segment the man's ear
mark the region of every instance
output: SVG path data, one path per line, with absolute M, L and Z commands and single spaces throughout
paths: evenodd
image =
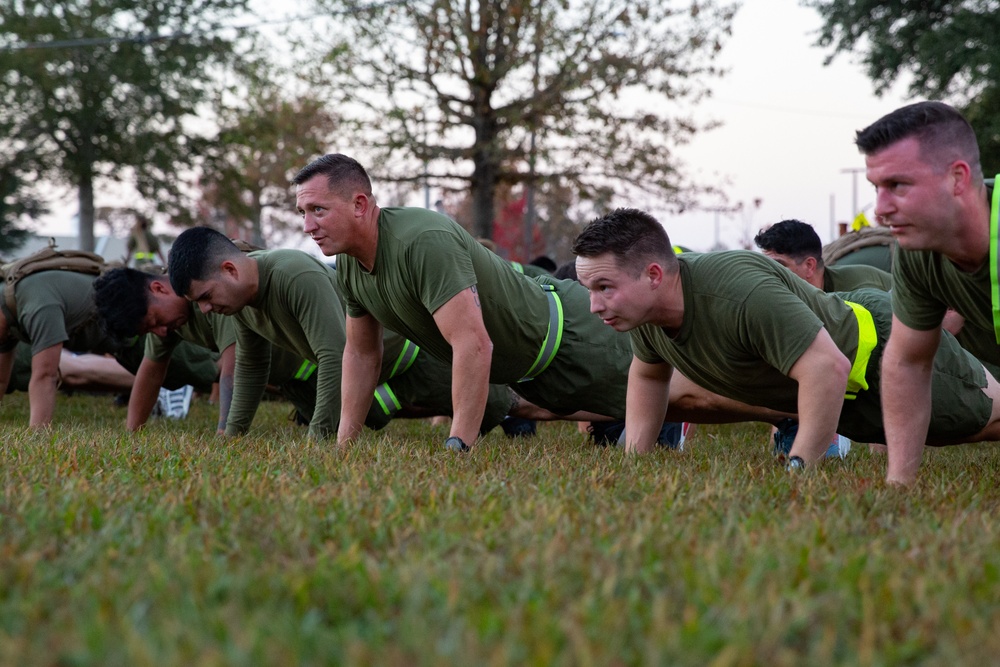
M 647 265 L 645 272 L 646 276 L 650 282 L 651 288 L 655 289 L 662 283 L 664 276 L 664 272 L 663 267 L 658 263 L 654 262 Z
M 969 165 L 965 161 L 957 160 L 949 166 L 949 174 L 953 180 L 953 191 L 956 196 L 962 194 L 972 186 L 971 169 Z
M 158 279 L 151 280 L 148 288 L 151 293 L 159 295 L 172 293 L 172 288 L 162 280 Z
M 356 217 L 365 217 L 371 208 L 372 202 L 371 198 L 367 195 L 359 192 L 354 194 L 354 212 Z
M 224 260 L 221 264 L 219 269 L 222 274 L 230 277 L 238 281 L 240 273 L 239 268 L 234 260 Z
M 817 258 L 811 256 L 804 259 L 802 263 L 806 273 L 806 278 L 811 278 L 815 274 L 818 264 Z

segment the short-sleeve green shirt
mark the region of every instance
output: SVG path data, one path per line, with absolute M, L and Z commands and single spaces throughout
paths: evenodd
M 379 215 L 377 252 L 372 272 L 366 271 L 355 258 L 342 254 L 337 257 L 337 278 L 350 315 L 356 317 L 369 313 L 387 327 L 416 342 L 429 353 L 450 364 L 453 352 L 434 322 L 433 315 L 439 308 L 463 290 L 475 285 L 481 304 L 484 323 L 494 345 L 490 377 L 490 382 L 508 384 L 520 380 L 534 362 L 548 329 L 549 309 L 547 298 L 537 282 L 514 270 L 509 263 L 484 247 L 455 222 L 433 211 L 413 208 L 383 208 Z
M 940 326 L 946 310 L 951 307 L 966 319 L 958 338 L 962 345 L 982 361 L 995 369 L 1000 363 L 1000 347 L 997 343 L 993 328 L 990 292 L 990 274 L 988 262 L 972 273 L 963 271 L 941 254 L 927 251 L 908 251 L 897 247 L 893 269 L 892 307 L 895 316 L 908 327 L 923 331 L 934 329 Z
M 633 352 L 637 358 L 648 363 L 668 362 L 699 386 L 749 404 L 761 405 L 764 400 L 770 408 L 791 412 L 797 411 L 798 384 L 786 375 L 815 339 L 821 328 L 825 327 L 841 351 L 851 360 L 855 357 L 858 339 L 857 320 L 851 308 L 839 298 L 815 288 L 775 262 L 759 254 L 746 251 L 678 255 L 684 300 L 684 316 L 680 330 L 672 338 L 661 328 L 651 324 L 641 326 L 632 331 Z
M 864 288 L 880 289 L 884 291 L 890 291 L 892 287 L 892 277 L 890 273 L 874 267 L 860 265 L 837 265 L 824 267 L 824 281 L 823 291 L 828 292 L 846 292 Z
M 12 338 L 3 351 L 12 350 L 17 340 L 31 345 L 31 355 L 58 344 L 62 344 L 66 350 L 74 352 L 113 353 L 117 347 L 116 343 L 104 333 L 99 324 L 93 297 L 94 276 L 71 271 L 50 270 L 28 275 L 19 281 L 15 288 L 17 311 L 16 322 L 3 304 L 3 313 L 9 324 Z

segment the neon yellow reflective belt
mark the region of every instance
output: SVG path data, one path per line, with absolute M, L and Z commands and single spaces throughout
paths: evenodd
M 395 414 L 401 407 L 400 403 L 392 390 L 386 381 L 376 387 L 374 393 L 374 397 L 386 415 L 391 416 Z
M 856 303 L 844 301 L 853 310 L 858 323 L 858 342 L 856 356 L 849 374 L 845 396 L 845 400 L 854 400 L 859 391 L 868 389 L 868 384 L 866 380 L 866 373 L 871 354 L 878 342 L 877 335 L 872 315 L 866 308 Z
M 308 380 L 317 369 L 317 365 L 307 360 L 304 360 L 295 374 L 293 379 L 304 381 Z
M 685 251 L 684 250 L 681 246 L 677 245 L 675 245 L 672 247 L 675 254 L 681 254 Z
M 518 262 L 514 261 L 511 261 L 510 263 L 513 269 L 517 272 L 522 274 L 524 273 L 524 269 L 522 264 Z
M 556 356 L 560 347 L 564 329 L 564 323 L 563 308 L 560 299 L 552 284 L 540 284 L 548 297 L 550 317 L 546 336 L 534 362 L 520 382 L 528 381 L 536 377 L 544 371 Z
M 994 180 L 994 186 L 991 204 L 990 233 L 990 272 L 992 313 L 996 340 L 1000 345 L 1000 283 L 998 279 L 1000 255 L 998 251 L 998 241 L 1000 222 L 1000 173 Z
M 136 252 L 135 255 L 135 259 L 138 260 L 151 259 L 155 257 L 154 253 L 150 252 Z

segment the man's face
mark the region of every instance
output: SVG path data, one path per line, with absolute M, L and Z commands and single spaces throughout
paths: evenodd
M 159 281 L 154 281 L 151 285 L 151 291 L 146 314 L 140 325 L 140 333 L 152 333 L 160 336 L 164 336 L 187 323 L 190 313 L 190 303 L 182 297 L 177 295 L 168 284 L 166 285 Z
M 807 259 L 797 260 L 792 256 L 763 249 L 762 253 L 788 269 L 793 273 L 807 282 L 814 284 L 814 279 L 816 275 L 816 262 Z
M 202 313 L 214 312 L 225 315 L 231 315 L 240 311 L 251 301 L 251 295 L 246 287 L 241 282 L 237 273 L 232 269 L 227 269 L 228 262 L 223 262 L 223 268 L 212 277 L 202 280 L 192 280 L 187 298 L 195 303 Z
M 628 272 L 621 268 L 613 255 L 608 253 L 592 257 L 577 257 L 576 264 L 578 279 L 588 290 L 590 294 L 591 311 L 597 315 L 608 325 L 618 331 L 627 331 L 645 323 L 651 297 L 651 291 L 649 283 L 642 274 L 637 278 L 631 277 Z
M 355 215 L 355 207 L 352 199 L 343 199 L 329 189 L 326 175 L 320 174 L 297 186 L 296 197 L 296 206 L 304 222 L 304 230 L 314 241 L 326 257 L 347 251 L 349 247 Z
M 867 178 L 876 188 L 875 216 L 880 224 L 887 226 L 902 247 L 911 250 L 935 250 L 954 237 L 956 200 L 954 194 L 955 179 L 950 169 L 937 170 L 921 158 L 919 142 L 914 138 L 906 138 L 866 158 Z

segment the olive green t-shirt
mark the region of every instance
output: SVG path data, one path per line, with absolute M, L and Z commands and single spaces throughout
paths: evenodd
M 897 247 L 893 270 L 892 304 L 894 314 L 905 326 L 922 331 L 938 328 L 949 306 L 965 318 L 965 324 L 959 338 L 963 346 L 984 362 L 1000 366 L 1000 350 L 993 329 L 990 292 L 990 272 L 988 262 L 973 272 L 964 272 L 942 254 L 928 251 L 908 251 Z
M 640 326 L 631 332 L 634 355 L 647 363 L 669 363 L 695 383 L 714 392 L 752 405 L 762 405 L 788 412 L 797 412 L 798 383 L 786 375 L 824 327 L 848 359 L 854 359 L 858 341 L 858 324 L 852 309 L 836 296 L 819 290 L 767 257 L 753 252 L 739 250 L 715 253 L 679 255 L 684 305 L 683 322 L 675 337 L 671 337 L 660 327 L 650 324 Z
M 452 360 L 452 349 L 440 332 L 432 317 L 439 308 L 463 290 L 475 286 L 480 300 L 484 323 L 494 345 L 489 382 L 507 384 L 518 381 L 533 364 L 548 330 L 549 310 L 547 298 L 539 283 L 514 270 L 509 263 L 484 247 L 455 222 L 433 211 L 415 208 L 386 208 L 381 210 L 378 222 L 378 242 L 376 258 L 371 272 L 366 271 L 355 258 L 342 254 L 337 257 L 337 279 L 350 316 L 357 317 L 370 314 L 388 328 L 415 342 L 428 353 L 449 364 Z
M 11 340 L 1 351 L 13 349 L 17 341 L 30 344 L 32 356 L 45 349 L 61 343 L 66 350 L 74 352 L 113 353 L 118 346 L 100 327 L 93 298 L 93 284 L 95 276 L 71 271 L 51 270 L 29 275 L 20 280 L 15 287 L 17 317 L 15 322 L 4 304 L 1 308 L 10 326 Z
M 880 289 L 884 291 L 890 291 L 892 287 L 892 277 L 890 273 L 871 266 L 859 265 L 836 265 L 824 267 L 824 281 L 823 291 L 828 292 L 846 292 L 864 288 Z

